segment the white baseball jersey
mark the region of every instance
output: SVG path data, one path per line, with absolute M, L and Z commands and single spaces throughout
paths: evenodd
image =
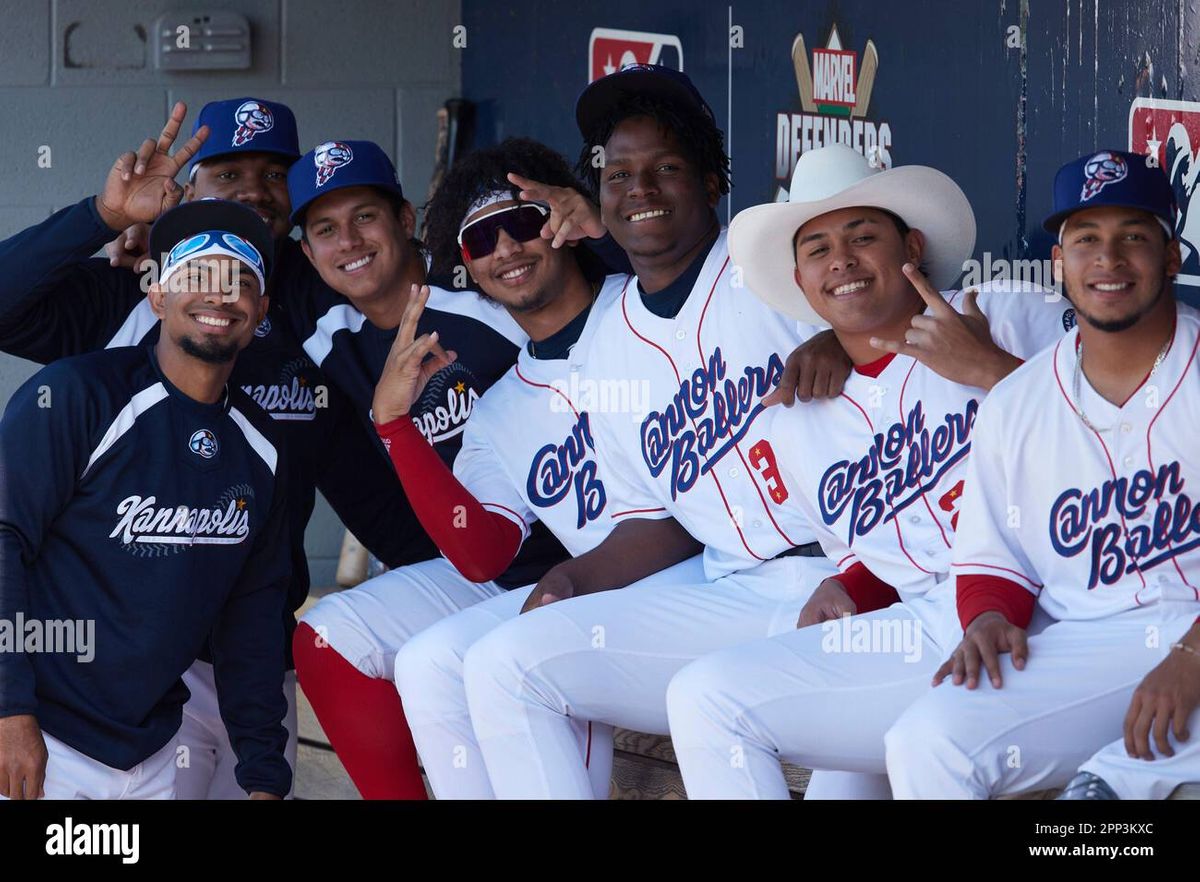
M 591 350 L 584 372 L 589 391 L 605 399 L 608 406 L 589 406 L 592 429 L 610 497 L 623 502 L 611 512 L 611 519 L 675 517 L 705 547 L 705 572 L 711 580 L 759 564 L 794 546 L 813 542 L 812 532 L 796 506 L 784 506 L 789 494 L 780 481 L 771 441 L 765 434 L 763 398 L 779 383 L 787 356 L 816 330 L 773 311 L 737 281 L 729 259 L 726 232 L 722 230 L 703 265 L 692 292 L 675 318 L 660 318 L 644 306 L 635 279 L 630 279 L 599 323 L 596 334 L 601 343 Z
M 602 317 L 616 301 L 630 277 L 617 274 L 604 282 L 580 335 L 567 359 L 536 359 L 523 346 L 516 364 L 479 399 L 464 432 L 463 446 L 454 463 L 454 475 L 483 507 L 516 522 L 524 540 L 535 520 L 541 520 L 574 557 L 598 545 L 611 530 L 613 500 L 598 470 L 589 414 L 584 408 L 579 377 Z
M 985 391 L 948 380 L 908 355 L 895 355 L 880 372 L 853 370 L 840 396 L 789 408 L 774 408 L 767 419 L 783 481 L 791 498 L 810 520 L 827 555 L 844 572 L 859 561 L 908 601 L 944 582 L 949 569 L 974 422 Z M 1004 282 L 979 286 L 978 306 L 992 326 L 995 343 L 1014 355 L 1026 359 L 1062 338 L 1075 316 L 1068 302 L 1041 289 L 1015 291 Z M 961 311 L 965 297 L 960 291 L 942 292 L 952 306 Z
M 1179 303 L 1174 337 L 1162 363 L 1120 408 L 1103 398 L 1081 377 L 1081 401 L 1075 403 L 1074 380 L 1079 339 L 1077 329 L 997 385 L 979 411 L 975 432 L 977 449 L 987 454 L 971 457 L 953 564 L 955 573 L 999 576 L 1034 592 L 1044 610 L 1058 620 L 1098 619 L 1164 600 L 1200 600 L 1200 499 L 1193 496 L 1200 481 L 1200 366 L 1197 362 L 1200 313 Z M 1075 410 L 1080 407 L 1094 428 L 1088 428 Z

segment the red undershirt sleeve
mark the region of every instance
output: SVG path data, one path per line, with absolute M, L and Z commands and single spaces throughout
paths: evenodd
M 411 504 L 425 529 L 446 557 L 465 577 L 475 582 L 494 580 L 508 568 L 520 547 L 523 532 L 516 523 L 502 515 L 487 510 L 461 484 L 407 415 L 386 424 L 376 426 Z
M 976 618 L 984 612 L 999 611 L 1009 622 L 1022 628 L 1028 628 L 1036 602 L 1036 596 L 1016 582 L 996 576 L 971 574 L 957 576 L 957 605 L 960 621 L 964 629 Z
M 833 577 L 841 584 L 855 604 L 859 614 L 885 608 L 899 601 L 900 597 L 893 587 L 878 578 L 861 562 L 856 562 L 845 572 Z

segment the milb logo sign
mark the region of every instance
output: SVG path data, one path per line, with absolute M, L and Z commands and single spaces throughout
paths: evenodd
M 675 35 L 602 28 L 594 28 L 590 36 L 588 58 L 588 83 L 619 70 L 628 64 L 659 64 L 683 71 L 683 56 L 680 38 Z
M 1200 302 L 1200 202 L 1195 216 L 1191 214 L 1190 205 L 1200 179 L 1200 103 L 1146 98 L 1137 98 L 1132 102 L 1129 120 L 1129 151 L 1147 156 L 1147 161 L 1160 167 L 1168 176 L 1179 208 L 1175 231 L 1181 243 L 1182 268 L 1177 278 L 1177 285 L 1189 290 L 1186 299 L 1193 304 Z

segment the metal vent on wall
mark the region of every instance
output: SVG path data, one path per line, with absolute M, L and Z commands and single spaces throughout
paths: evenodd
M 189 70 L 248 69 L 251 65 L 251 33 L 249 21 L 238 13 L 221 11 L 187 13 L 166 13 L 156 19 L 152 26 L 155 68 L 162 70 Z

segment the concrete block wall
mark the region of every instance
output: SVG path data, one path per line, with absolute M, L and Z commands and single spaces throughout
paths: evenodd
M 114 158 L 158 133 L 174 101 L 187 101 L 190 121 L 205 101 L 248 94 L 287 103 L 296 112 L 302 148 L 333 138 L 371 139 L 389 149 L 407 191 L 418 204 L 424 199 L 433 167 L 437 108 L 460 92 L 460 52 L 452 46 L 453 27 L 461 21 L 459 0 L 240 0 L 0 0 L 0 156 L 0 237 L 5 237 L 98 190 Z M 168 72 L 155 69 L 149 36 L 152 22 L 163 13 L 202 13 L 217 10 L 237 11 L 251 24 L 252 67 L 241 71 Z M 307 543 L 315 584 L 331 584 L 343 529 L 322 501 L 310 525 Z M 0 404 L 37 369 L 33 364 L 0 354 Z M 49 148 L 49 167 L 38 165 Z

